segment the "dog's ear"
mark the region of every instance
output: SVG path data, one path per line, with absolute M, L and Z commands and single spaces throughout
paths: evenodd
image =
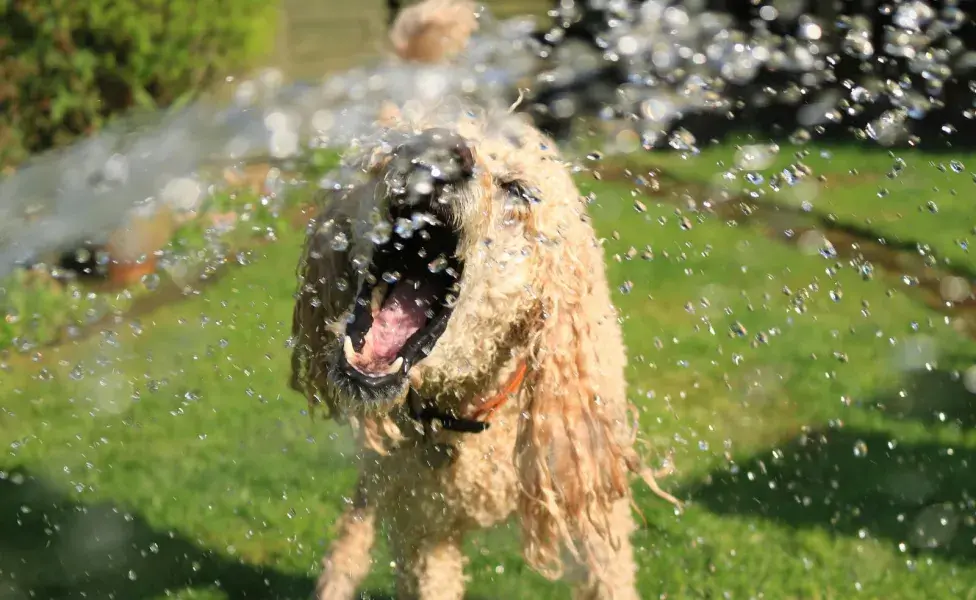
M 626 355 L 606 279 L 602 251 L 589 224 L 578 219 L 558 239 L 539 246 L 540 311 L 530 324 L 529 338 L 530 356 L 525 392 L 528 397 L 517 430 L 516 465 L 522 491 L 519 502 L 525 558 L 531 566 L 547 577 L 561 577 L 563 545 L 583 564 L 597 564 L 589 542 L 609 539 L 609 517 L 612 504 L 627 495 L 629 466 L 635 464 L 624 374 Z
M 331 417 L 340 419 L 335 392 L 329 384 L 326 369 L 327 362 L 325 353 L 331 347 L 336 335 L 334 327 L 344 316 L 354 299 L 356 279 L 349 257 L 349 249 L 352 234 L 351 219 L 344 209 L 343 197 L 336 195 L 321 197 L 324 203 L 321 211 L 310 224 L 298 269 L 299 285 L 293 312 L 292 329 L 291 387 L 305 395 L 311 408 L 325 403 Z

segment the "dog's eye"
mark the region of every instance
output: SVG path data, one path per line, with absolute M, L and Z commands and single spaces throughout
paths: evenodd
M 533 204 L 540 202 L 539 195 L 535 189 L 523 182 L 517 181 L 509 181 L 501 184 L 501 186 L 510 200 L 526 203 Z

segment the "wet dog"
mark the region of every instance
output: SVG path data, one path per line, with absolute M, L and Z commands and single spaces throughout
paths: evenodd
M 633 526 L 629 481 L 637 473 L 665 498 L 635 450 L 635 421 L 626 394 L 624 344 L 605 275 L 603 250 L 587 218 L 586 206 L 554 144 L 522 117 L 467 108 L 420 115 L 399 114 L 346 158 L 346 170 L 358 179 L 330 197 L 311 226 L 300 268 L 301 283 L 293 315 L 293 386 L 333 418 L 350 423 L 358 437 L 360 475 L 354 503 L 344 514 L 318 584 L 318 599 L 351 599 L 368 570 L 376 528 L 384 523 L 396 559 L 397 598 L 460 599 L 464 590 L 462 541 L 467 531 L 496 525 L 514 514 L 521 526 L 524 556 L 530 566 L 549 578 L 563 577 L 567 560 L 578 598 L 638 598 L 630 537 Z

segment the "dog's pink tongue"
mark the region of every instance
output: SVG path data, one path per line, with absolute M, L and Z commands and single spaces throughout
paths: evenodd
M 362 351 L 357 357 L 357 367 L 369 372 L 382 371 L 391 364 L 411 336 L 422 328 L 427 322 L 426 311 L 430 309 L 429 302 L 432 295 L 424 284 L 415 289 L 414 283 L 401 283 L 394 286 L 380 310 L 374 316 L 372 327 L 366 334 L 365 343 Z

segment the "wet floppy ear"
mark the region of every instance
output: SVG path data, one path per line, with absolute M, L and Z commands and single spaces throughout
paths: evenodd
M 517 179 L 504 179 L 498 184 L 499 192 L 502 196 L 503 209 L 507 218 L 513 218 L 522 222 L 530 222 L 538 206 L 542 201 L 540 200 L 541 194 L 532 185 Z
M 343 209 L 345 197 L 333 196 L 310 225 L 298 268 L 299 288 L 295 296 L 292 325 L 291 387 L 305 395 L 311 406 L 325 403 L 331 417 L 337 417 L 335 392 L 328 381 L 326 353 L 336 336 L 335 327 L 345 315 L 354 298 L 355 275 L 349 260 L 349 241 L 352 235 L 350 218 Z
M 587 542 L 609 536 L 610 504 L 628 493 L 626 458 L 629 449 L 619 436 L 622 414 L 616 414 L 626 403 L 623 375 L 624 361 L 622 344 L 609 298 L 600 249 L 589 226 L 579 220 L 559 241 L 542 245 L 537 256 L 540 280 L 535 289 L 541 290 L 539 313 L 531 324 L 529 373 L 526 388 L 527 400 L 517 433 L 516 464 L 521 487 L 519 504 L 525 557 L 531 566 L 547 577 L 559 577 L 562 572 L 562 546 L 567 547 L 576 560 L 595 566 L 596 559 Z

